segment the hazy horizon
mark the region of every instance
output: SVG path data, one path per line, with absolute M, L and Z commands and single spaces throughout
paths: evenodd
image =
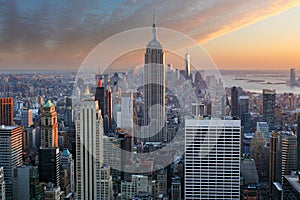
M 119 33 L 137 28 L 151 27 L 154 8 L 157 18 L 157 27 L 165 28 L 177 31 L 190 37 L 205 49 L 219 68 L 228 70 L 237 69 L 245 70 L 250 69 L 288 69 L 293 67 L 300 71 L 299 53 L 300 49 L 300 29 L 298 25 L 300 17 L 300 2 L 295 0 L 285 1 L 257 1 L 246 2 L 234 1 L 205 1 L 193 0 L 185 2 L 179 1 L 123 1 L 119 0 L 98 2 L 97 0 L 87 1 L 77 1 L 73 3 L 65 1 L 54 2 L 29 0 L 26 4 L 19 0 L 5 1 L 0 1 L 0 70 L 49 70 L 76 70 L 95 46 L 101 42 Z M 162 33 L 158 32 L 159 39 Z

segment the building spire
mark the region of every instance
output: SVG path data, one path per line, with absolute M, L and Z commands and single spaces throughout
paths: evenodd
M 156 22 L 156 14 L 154 9 L 153 20 L 152 32 L 153 38 L 152 39 L 153 41 L 157 41 L 157 37 Z

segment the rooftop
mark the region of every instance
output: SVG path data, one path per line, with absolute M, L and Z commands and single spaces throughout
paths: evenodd
M 50 107 L 54 106 L 52 102 L 50 101 L 52 100 L 48 100 L 44 106 L 45 107 Z
M 285 175 L 284 178 L 292 185 L 295 190 L 297 190 L 298 193 L 300 193 L 300 183 L 298 182 L 299 178 L 297 175 Z
M 12 130 L 18 127 L 19 126 L 12 126 L 0 125 L 0 130 Z

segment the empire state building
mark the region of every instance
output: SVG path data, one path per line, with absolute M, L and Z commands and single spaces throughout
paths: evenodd
M 165 70 L 165 61 L 163 48 L 157 38 L 157 32 L 155 18 L 155 14 L 153 18 L 152 35 L 152 40 L 148 43 L 145 54 L 144 77 L 144 123 L 145 127 L 144 134 L 144 141 L 155 142 L 161 142 L 167 139 L 165 132 L 165 106 Z

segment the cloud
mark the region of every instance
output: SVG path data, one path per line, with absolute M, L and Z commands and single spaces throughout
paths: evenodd
M 78 68 L 82 60 L 92 48 L 100 42 L 114 34 L 133 28 L 151 26 L 153 11 L 155 9 L 158 17 L 157 22 L 158 26 L 177 30 L 186 34 L 201 42 L 206 41 L 255 22 L 283 11 L 295 6 L 300 5 L 299 1 L 270 0 L 262 1 L 258 0 L 248 1 L 239 1 L 213 0 L 209 1 L 191 0 L 187 1 L 175 0 L 125 0 L 103 1 L 93 0 L 89 1 L 79 0 L 55 0 L 51 1 L 43 0 L 38 1 L 32 0 L 27 0 L 26 4 L 21 0 L 2 0 L 0 3 L 0 55 L 11 55 L 2 58 L 1 67 L 30 67 L 51 65 L 60 68 L 63 66 L 71 68 Z M 15 60 L 21 60 L 24 62 L 15 62 Z M 12 57 L 19 57 L 13 60 Z

